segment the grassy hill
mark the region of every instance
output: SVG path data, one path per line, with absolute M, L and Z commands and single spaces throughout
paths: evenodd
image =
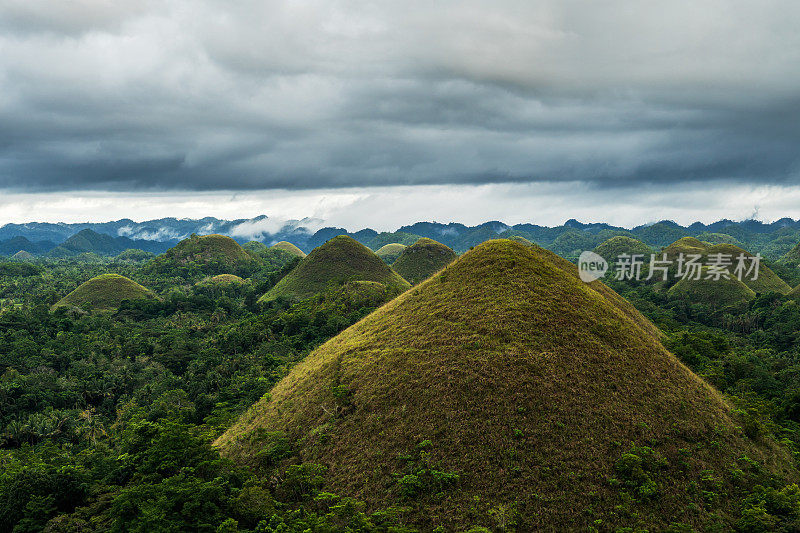
M 778 260 L 779 263 L 788 266 L 796 268 L 800 268 L 800 242 Z
M 390 292 L 397 294 L 408 288 L 409 284 L 387 265 L 374 253 L 363 245 L 348 236 L 337 236 L 316 248 L 258 301 L 267 302 L 280 298 L 297 301 L 322 292 L 332 286 L 341 285 L 351 281 L 374 281 L 384 284 Z
M 241 285 L 246 283 L 246 280 L 238 276 L 230 274 L 221 274 L 200 281 L 196 285 L 203 286 L 220 286 Z
M 746 309 L 747 303 L 755 297 L 756 293 L 741 281 L 734 277 L 727 279 L 720 278 L 719 280 L 706 279 L 709 270 L 704 267 L 701 271 L 701 280 L 682 278 L 666 292 L 671 298 L 686 300 L 693 303 L 700 303 L 705 304 L 717 310 L 740 311 Z
M 142 262 L 150 260 L 154 258 L 155 254 L 151 252 L 144 251 L 139 249 L 127 249 L 122 252 L 115 257 L 115 261 L 132 262 L 130 263 Z
M 677 257 L 680 253 L 687 254 L 697 254 L 704 255 L 710 243 L 703 242 L 693 237 L 682 237 L 662 249 L 662 253 L 666 253 L 670 258 Z
M 740 247 L 745 246 L 739 240 L 732 236 L 724 233 L 708 232 L 704 232 L 696 236 L 698 240 L 712 244 L 731 244 Z
M 512 235 L 508 237 L 508 239 L 522 244 L 528 246 L 532 246 L 533 242 L 526 238 L 522 236 L 518 235 Z
M 434 240 L 427 238 L 421 238 L 417 242 L 405 249 L 392 265 L 394 270 L 413 285 L 420 283 L 452 262 L 458 256 L 452 249 Z
M 394 263 L 397 259 L 408 246 L 398 243 L 393 243 L 389 244 L 386 244 L 374 252 L 386 263 L 390 265 Z
M 646 244 L 636 239 L 625 236 L 614 236 L 604 241 L 595 248 L 593 251 L 611 263 L 615 262 L 618 257 L 623 254 L 633 255 L 635 254 L 642 255 L 645 262 L 649 261 L 650 255 L 653 251 Z
M 761 262 L 759 270 L 758 278 L 754 280 L 749 277 L 745 277 L 741 280 L 756 293 L 777 292 L 784 294 L 790 292 L 792 288 L 768 267 Z M 706 251 L 707 255 L 718 254 L 726 254 L 732 256 L 735 266 L 738 255 L 743 254 L 747 257 L 754 257 L 749 252 L 735 245 L 722 243 L 709 246 Z M 732 273 L 734 267 L 730 267 Z
M 230 237 L 219 235 L 208 235 L 204 236 L 192 235 L 145 265 L 142 269 L 142 273 L 171 276 L 176 275 L 189 278 L 228 273 L 246 276 L 261 264 L 261 260 L 254 254 L 249 253 Z
M 720 529 L 731 529 L 731 515 L 737 508 L 738 473 L 750 461 L 763 463 L 766 472 L 783 473 L 791 461 L 788 452 L 768 442 L 750 440 L 723 397 L 663 348 L 658 330 L 619 296 L 598 281 L 588 285 L 579 280 L 575 266 L 543 249 L 498 239 L 480 245 L 419 286 L 401 295 L 311 353 L 216 442 L 226 456 L 258 468 L 268 468 L 273 442 L 287 442 L 292 460 L 326 465 L 327 490 L 365 500 L 370 507 L 408 507 L 409 523 L 427 532 L 441 525 L 445 531 L 462 531 L 473 525 L 495 527 L 498 516 L 511 521 L 519 531 L 552 531 L 630 528 L 657 531 L 679 522 L 700 529 L 720 524 Z
M 732 264 L 728 269 L 732 277 L 737 263 L 737 258 L 741 254 L 748 258 L 754 257 L 749 252 L 735 245 L 726 243 L 712 244 L 704 242 L 692 237 L 684 237 L 664 248 L 662 252 L 675 262 L 682 252 L 684 256 L 693 255 L 701 255 L 700 263 L 708 263 L 710 255 L 723 254 L 730 257 Z M 757 279 L 752 279 L 752 276 L 744 276 L 741 281 L 755 293 L 778 292 L 786 295 L 792 288 L 761 261 Z
M 303 258 L 307 255 L 299 248 L 295 245 L 287 241 L 280 241 L 272 246 L 273 249 L 283 250 L 288 252 L 298 257 Z
M 371 240 L 366 245 L 373 250 L 377 250 L 388 244 L 401 244 L 407 246 L 411 245 L 418 240 L 422 236 L 404 232 L 382 232 L 377 235 Z
M 14 254 L 9 258 L 10 261 L 29 262 L 35 260 L 35 257 L 30 253 L 24 250 L 20 250 Z
M 157 299 L 156 295 L 141 285 L 123 276 L 116 274 L 102 274 L 87 281 L 71 292 L 51 307 L 51 311 L 61 307 L 70 307 L 87 308 L 94 311 L 111 311 L 117 309 L 123 300 L 150 299 Z

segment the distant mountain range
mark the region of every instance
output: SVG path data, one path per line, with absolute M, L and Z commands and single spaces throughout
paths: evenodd
M 373 249 L 392 242 L 410 244 L 420 237 L 428 237 L 461 252 L 489 239 L 500 237 L 521 236 L 567 257 L 572 257 L 584 250 L 590 250 L 606 239 L 616 235 L 632 236 L 655 248 L 662 247 L 684 236 L 691 236 L 714 243 L 722 242 L 733 243 L 775 260 L 793 248 L 800 240 L 800 220 L 784 218 L 769 224 L 754 220 L 736 221 L 722 220 L 709 224 L 695 223 L 685 227 L 669 220 L 628 229 L 603 223 L 584 223 L 571 219 L 560 226 L 550 227 L 527 223 L 512 225 L 493 220 L 473 227 L 457 223 L 418 222 L 398 228 L 396 232 L 378 232 L 369 228 L 356 231 L 335 227 L 323 227 L 323 221 L 312 219 L 283 221 L 262 215 L 251 219 L 224 220 L 210 217 L 195 220 L 167 218 L 138 222 L 129 219 L 100 223 L 44 223 L 6 224 L 0 228 L 0 255 L 8 256 L 22 250 L 38 256 L 67 257 L 88 252 L 108 256 L 115 255 L 127 249 L 139 249 L 159 254 L 192 234 L 203 235 L 217 233 L 230 236 L 240 243 L 255 240 L 271 244 L 280 241 L 290 241 L 306 252 L 339 235 L 348 235 Z

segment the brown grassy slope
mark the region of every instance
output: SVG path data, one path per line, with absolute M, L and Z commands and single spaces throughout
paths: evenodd
M 420 283 L 442 269 L 456 259 L 457 254 L 447 246 L 429 238 L 422 238 L 404 250 L 393 264 L 392 268 L 413 285 Z
M 348 236 L 337 236 L 316 248 L 258 301 L 267 302 L 280 298 L 291 300 L 300 300 L 325 291 L 332 285 L 341 285 L 350 281 L 374 281 L 384 284 L 388 291 L 398 294 L 409 287 L 408 283 L 365 246 Z
M 73 307 L 88 308 L 98 311 L 109 311 L 118 308 L 122 300 L 147 299 L 157 299 L 156 295 L 146 288 L 124 276 L 109 273 L 95 277 L 82 284 L 52 306 L 51 311 L 61 307 Z
M 777 471 L 788 463 L 787 454 L 773 446 L 757 444 L 745 438 L 720 395 L 663 348 L 656 329 L 611 290 L 597 282 L 587 286 L 577 278 L 574 265 L 538 247 L 501 240 L 481 244 L 429 280 L 392 301 L 313 352 L 216 442 L 227 456 L 249 464 L 261 448 L 261 430 L 286 432 L 295 443 L 298 460 L 329 465 L 328 490 L 361 498 L 371 506 L 410 505 L 412 522 L 426 531 L 440 524 L 451 530 L 475 524 L 491 525 L 490 510 L 500 505 L 516 505 L 520 530 L 584 530 L 598 518 L 607 526 L 643 524 L 656 528 L 677 520 L 700 526 L 711 521 L 707 512 L 691 512 L 687 505 L 700 497 L 687 494 L 687 485 L 703 470 L 728 471 L 742 454 L 766 462 Z M 659 475 L 660 497 L 636 508 L 640 519 L 613 512 L 614 506 L 623 504 L 619 490 L 609 485 L 615 462 L 634 443 L 650 443 L 672 465 Z M 395 474 L 404 468 L 397 458 L 425 439 L 432 440 L 431 461 L 441 470 L 461 473 L 460 486 L 440 497 L 400 500 Z M 733 504 L 721 495 L 716 507 L 726 521 Z M 686 460 L 687 475 L 675 465 Z
M 306 254 L 294 244 L 287 241 L 280 241 L 272 246 L 272 248 L 286 251 L 298 257 L 302 258 L 306 257 Z

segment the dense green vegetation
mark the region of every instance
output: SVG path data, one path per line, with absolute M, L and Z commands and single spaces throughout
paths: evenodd
M 611 263 L 615 262 L 621 255 L 625 254 L 630 256 L 637 255 L 642 256 L 646 262 L 653 252 L 646 244 L 636 239 L 625 236 L 614 236 L 598 245 L 593 251 Z
M 81 254 L 52 259 L 0 262 L 0 531 L 260 531 L 428 531 L 457 522 L 457 531 L 528 531 L 539 519 L 588 531 L 794 531 L 800 521 L 799 475 L 792 458 L 800 451 L 800 299 L 761 287 L 736 310 L 715 305 L 713 289 L 701 298 L 679 298 L 658 283 L 608 282 L 658 327 L 663 336 L 611 290 L 575 282 L 571 264 L 535 247 L 484 245 L 408 292 L 323 348 L 319 347 L 397 294 L 378 281 L 342 280 L 304 298 L 258 303 L 300 261 L 289 252 L 256 245 L 208 250 L 189 241 L 184 251 L 153 258 L 149 253 L 126 252 L 117 257 Z M 273 403 L 293 392 L 283 385 L 271 390 L 294 369 L 322 372 L 309 391 L 279 416 L 300 416 L 301 425 L 264 424 L 239 433 L 241 450 L 254 450 L 233 462 L 212 446 L 251 407 L 271 391 Z M 49 308 L 87 281 L 106 274 L 121 275 L 155 292 L 158 298 L 122 298 L 102 314 Z M 673 364 L 662 344 L 688 367 L 721 392 L 729 406 Z M 771 265 L 776 276 L 796 285 L 794 267 Z M 336 354 L 337 365 L 317 367 L 326 354 Z M 530 357 L 531 345 L 547 357 Z M 567 495 L 581 504 L 566 507 Z M 711 242 L 737 244 L 720 236 Z
M 265 310 L 256 307 L 257 292 L 269 288 L 251 283 L 231 283 L 227 274 L 193 285 L 181 284 L 162 294 L 160 300 L 125 299 L 117 310 L 99 315 L 50 311 L 49 307 L 81 280 L 111 269 L 140 280 L 155 279 L 132 264 L 119 262 L 90 263 L 62 260 L 43 264 L 0 263 L 0 531 L 218 531 L 248 530 L 269 531 L 335 530 L 351 521 L 359 531 L 398 523 L 391 510 L 373 516 L 364 514 L 360 502 L 331 494 L 319 497 L 319 470 L 310 465 L 287 469 L 279 483 L 250 473 L 221 458 L 210 444 L 240 413 L 259 398 L 311 349 L 333 336 L 384 302 L 388 296 L 383 285 L 363 283 L 333 289 L 291 306 L 277 305 Z M 257 279 L 276 281 L 285 271 L 256 271 Z M 162 283 L 182 279 L 169 271 Z

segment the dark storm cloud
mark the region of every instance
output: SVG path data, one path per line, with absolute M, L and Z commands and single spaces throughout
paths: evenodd
M 0 0 L 0 189 L 20 191 L 189 189 L 194 190 L 328 187 L 581 180 L 604 186 L 725 179 L 753 183 L 792 183 L 799 177 L 800 95 L 800 8 L 795 2 L 775 0 L 757 4 L 733 1 L 651 3 L 568 1 L 365 2 L 308 2 L 188 0 L 110 2 L 103 0 Z

